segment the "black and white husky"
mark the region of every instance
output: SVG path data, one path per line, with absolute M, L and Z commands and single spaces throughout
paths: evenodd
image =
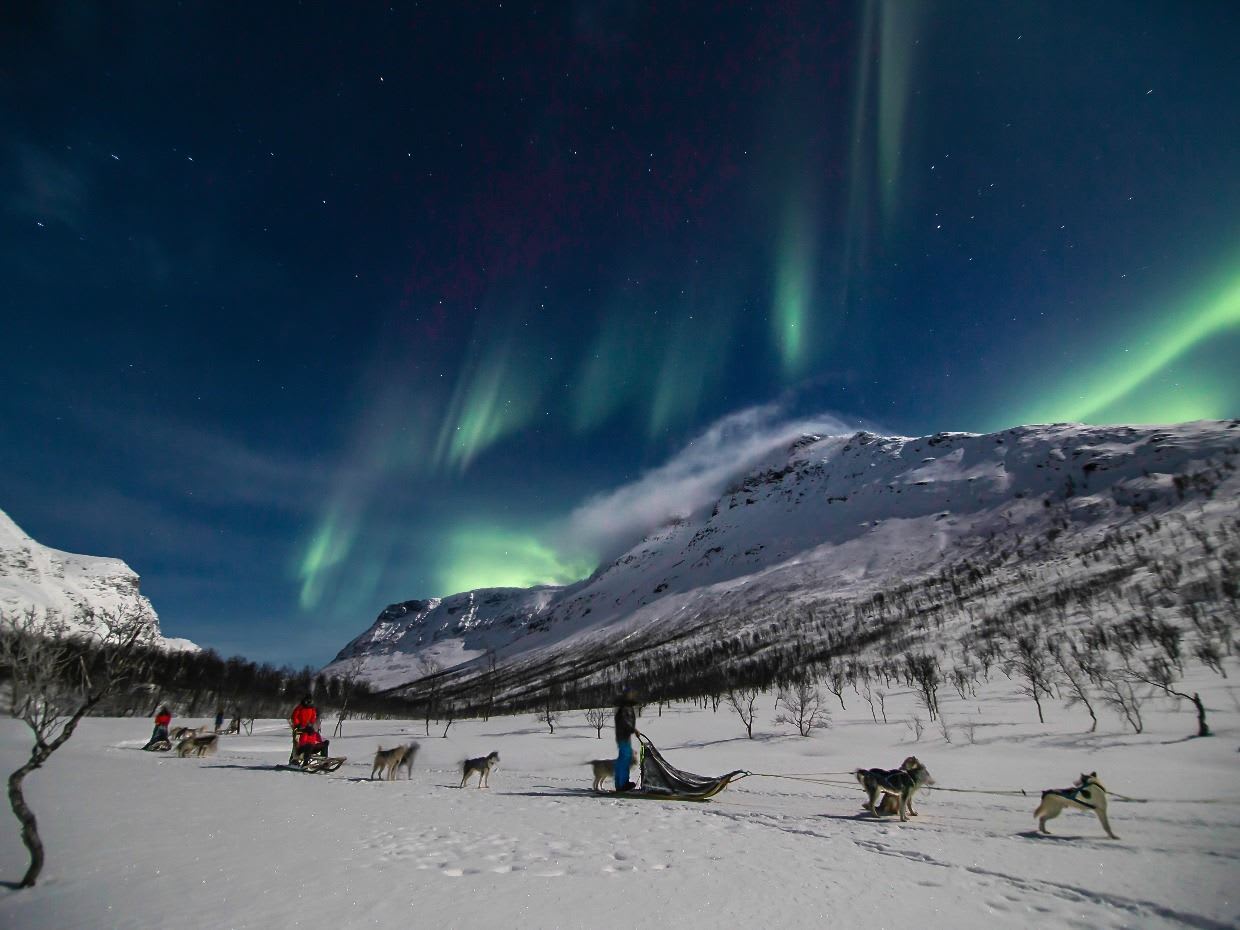
M 868 800 L 864 808 L 876 817 L 883 813 L 898 813 L 901 821 L 908 821 L 908 815 L 917 816 L 912 803 L 915 792 L 924 786 L 934 783 L 928 771 L 916 757 L 910 756 L 896 770 L 884 770 L 875 768 L 855 770 L 855 776 L 867 793 Z M 894 811 L 888 807 L 885 796 L 889 796 L 896 802 Z M 881 807 L 877 806 L 881 796 L 885 802 Z
M 500 761 L 499 753 L 495 751 L 484 757 L 465 760 L 462 764 L 462 778 L 460 787 L 464 788 L 471 775 L 478 773 L 478 788 L 489 787 L 489 773 Z
M 1107 816 L 1107 793 L 1105 787 L 1097 780 L 1097 772 L 1087 774 L 1082 773 L 1074 787 L 1063 789 L 1051 789 L 1043 792 L 1040 804 L 1033 814 L 1038 821 L 1038 831 L 1049 835 L 1046 825 L 1047 821 L 1057 816 L 1067 807 L 1085 811 L 1094 811 L 1109 838 L 1119 839 L 1111 830 Z

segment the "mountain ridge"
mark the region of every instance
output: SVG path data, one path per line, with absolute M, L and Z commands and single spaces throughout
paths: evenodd
M 481 665 L 557 664 L 556 651 L 595 651 L 661 630 L 673 640 L 677 624 L 725 637 L 759 622 L 751 618 L 727 624 L 719 618 L 749 610 L 773 616 L 813 602 L 860 600 L 964 560 L 977 559 L 1039 541 L 1029 564 L 1048 562 L 1146 514 L 1169 513 L 1227 483 L 1227 492 L 1213 502 L 1214 519 L 1235 517 L 1235 461 L 1240 444 L 1240 421 L 1203 421 L 1169 426 L 1025 426 L 988 434 L 945 432 L 923 437 L 886 437 L 867 432 L 797 439 L 780 455 L 734 480 L 710 508 L 666 523 L 630 549 L 574 585 L 526 589 L 492 588 L 392 604 L 327 667 L 332 670 L 357 657 L 365 677 L 378 687 L 406 686 L 437 665 L 457 680 L 478 674 Z
M 150 601 L 140 592 L 140 576 L 121 559 L 71 553 L 45 546 L 26 534 L 8 514 L 0 509 L 0 611 L 23 612 L 29 609 L 58 614 L 72 632 L 88 632 L 90 627 L 78 620 L 82 611 L 115 611 L 135 609 L 148 613 L 154 620 L 161 648 L 196 651 L 200 648 L 189 640 L 163 637 L 159 632 L 157 615 Z

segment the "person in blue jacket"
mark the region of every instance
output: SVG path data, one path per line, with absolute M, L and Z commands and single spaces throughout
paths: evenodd
M 636 705 L 636 696 L 632 689 L 626 688 L 619 698 L 615 715 L 615 736 L 617 744 L 617 757 L 614 773 L 614 783 L 618 792 L 635 790 L 637 786 L 630 779 L 630 773 L 633 760 L 633 750 L 630 737 L 639 733 L 636 723 L 637 712 Z

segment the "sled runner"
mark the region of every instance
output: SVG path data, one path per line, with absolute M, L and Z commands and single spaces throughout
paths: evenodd
M 311 773 L 332 773 L 347 761 L 346 757 L 313 757 L 304 764 L 291 764 L 277 765 L 278 769 Z
M 614 796 L 633 798 L 682 801 L 705 801 L 722 791 L 732 782 L 751 774 L 743 770 L 737 770 L 718 777 L 710 777 L 693 774 L 678 769 L 668 763 L 649 739 L 639 733 L 638 738 L 642 750 L 640 763 L 641 787 L 637 790 L 610 793 Z
M 153 742 L 146 746 L 142 747 L 145 751 L 158 752 L 166 752 L 172 750 L 172 745 L 169 739 L 161 739 Z

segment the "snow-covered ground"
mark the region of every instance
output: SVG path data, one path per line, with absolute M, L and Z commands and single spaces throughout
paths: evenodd
M 773 724 L 773 696 L 764 695 L 753 742 L 728 709 L 646 708 L 639 724 L 676 766 L 709 775 L 737 768 L 788 774 L 843 772 L 860 765 L 891 767 L 915 752 L 943 788 L 1029 789 L 1031 797 L 928 791 L 919 798 L 920 817 L 906 824 L 861 813 L 861 795 L 846 775 L 823 775 L 838 785 L 754 776 L 704 804 L 617 799 L 590 794 L 588 760 L 613 754 L 609 732 L 598 741 L 579 713 L 565 715 L 553 736 L 531 716 L 455 723 L 446 738 L 423 736 L 422 722 L 354 721 L 331 747 L 350 761 L 333 776 L 274 770 L 287 757 L 288 737 L 281 721 L 259 721 L 252 736 L 225 737 L 219 756 L 201 762 L 139 752 L 150 728 L 143 720 L 93 719 L 26 785 L 47 845 L 48 867 L 35 890 L 0 889 L 0 926 L 7 928 L 523 927 L 746 926 L 779 927 L 1235 927 L 1240 921 L 1236 876 L 1240 873 L 1240 678 L 1197 677 L 1217 736 L 1195 740 L 1191 709 L 1152 711 L 1144 734 L 1123 733 L 1109 713 L 1093 736 L 1084 711 L 1051 705 L 1046 726 L 1037 723 L 1033 705 L 998 674 L 975 701 L 941 695 L 952 742 L 931 724 L 917 743 L 905 723 L 917 710 L 911 694 L 894 691 L 886 702 L 890 725 L 875 725 L 865 704 L 848 690 L 844 712 L 831 696 L 835 725 L 804 740 Z M 1038 837 L 1032 815 L 1040 788 L 1068 786 L 1080 772 L 1095 770 L 1110 789 L 1149 803 L 1112 802 L 1112 823 L 1121 840 L 1107 840 L 1094 816 L 1069 812 L 1050 824 L 1055 837 Z M 373 750 L 411 739 L 422 744 L 411 781 L 367 782 Z M 458 790 L 460 759 L 495 750 L 503 757 L 488 790 Z M 15 821 L 5 812 L 0 821 L 0 878 L 17 880 L 27 865 Z M 12 771 L 27 750 L 26 735 L 13 720 L 0 721 L 0 771 Z

